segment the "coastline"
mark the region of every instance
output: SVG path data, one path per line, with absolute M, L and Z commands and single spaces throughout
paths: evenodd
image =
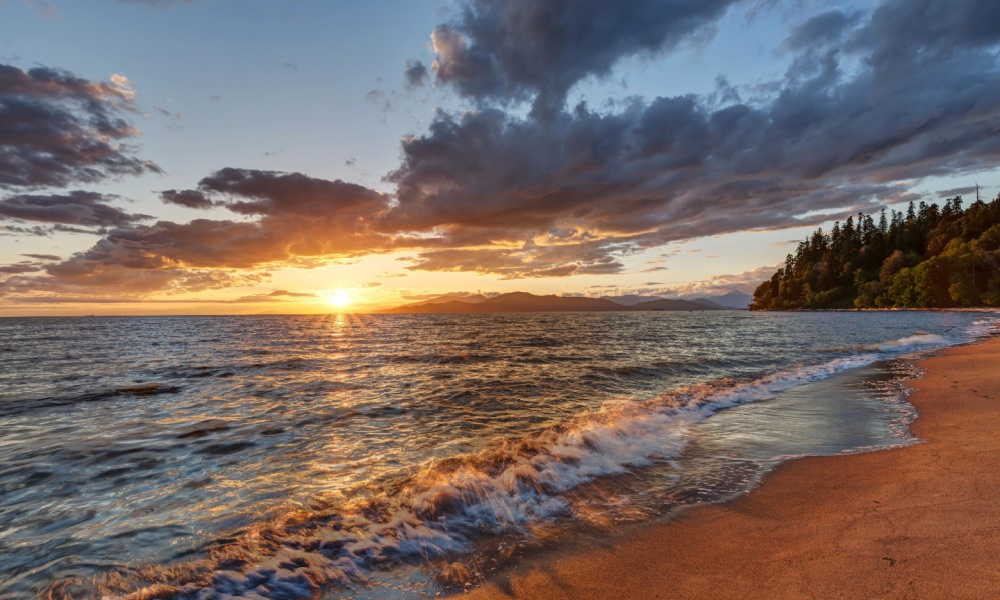
M 730 502 L 689 509 L 672 520 L 642 527 L 611 540 L 578 540 L 564 550 L 515 566 L 462 597 L 482 599 L 537 598 L 630 598 L 917 597 L 992 597 L 1000 590 L 1000 477 L 1000 337 L 991 337 L 974 344 L 947 348 L 917 362 L 924 374 L 908 384 L 915 389 L 908 399 L 921 413 L 911 429 L 923 444 L 849 456 L 813 457 L 790 461 L 769 474 L 757 489 Z

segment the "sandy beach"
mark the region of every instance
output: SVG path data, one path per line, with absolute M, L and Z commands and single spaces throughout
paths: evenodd
M 909 399 L 921 413 L 912 430 L 926 442 L 908 447 L 858 455 L 810 458 L 784 464 L 752 492 L 732 502 L 691 509 L 671 521 L 641 529 L 616 540 L 590 541 L 519 566 L 463 597 L 487 599 L 634 598 L 988 598 L 1000 595 L 1000 338 L 992 338 L 978 344 L 947 349 L 917 364 L 925 373 L 910 384 L 915 390 Z

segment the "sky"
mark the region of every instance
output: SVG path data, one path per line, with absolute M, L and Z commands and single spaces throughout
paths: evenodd
M 960 195 L 993 197 L 1000 189 L 1000 68 L 1000 4 L 992 0 L 897 0 L 834 2 L 802 0 L 417 0 L 358 2 L 318 0 L 0 0 L 0 316 L 102 314 L 211 314 L 361 311 L 398 305 L 450 292 L 702 296 L 755 289 L 807 233 L 853 214 Z

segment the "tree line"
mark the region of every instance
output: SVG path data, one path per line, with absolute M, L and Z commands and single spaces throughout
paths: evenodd
M 834 224 L 830 234 L 819 229 L 799 244 L 795 253 L 787 256 L 784 265 L 756 288 L 750 310 L 771 310 L 842 308 L 936 308 L 986 306 L 1000 306 L 1000 200 L 1000 195 L 988 204 L 978 199 L 964 210 L 961 196 L 949 199 L 944 205 L 911 202 L 906 212 L 882 210 L 877 219 L 863 213 Z

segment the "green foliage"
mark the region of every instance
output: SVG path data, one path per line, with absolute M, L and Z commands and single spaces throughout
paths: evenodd
M 829 235 L 820 229 L 800 243 L 795 253 L 788 256 L 783 267 L 756 289 L 750 310 L 784 310 L 810 308 L 935 308 L 975 306 L 1000 306 L 1000 198 L 1000 194 L 991 203 L 977 201 L 964 210 L 961 197 L 949 199 L 944 206 L 911 203 L 905 212 L 882 211 L 878 219 L 862 214 L 836 223 Z

